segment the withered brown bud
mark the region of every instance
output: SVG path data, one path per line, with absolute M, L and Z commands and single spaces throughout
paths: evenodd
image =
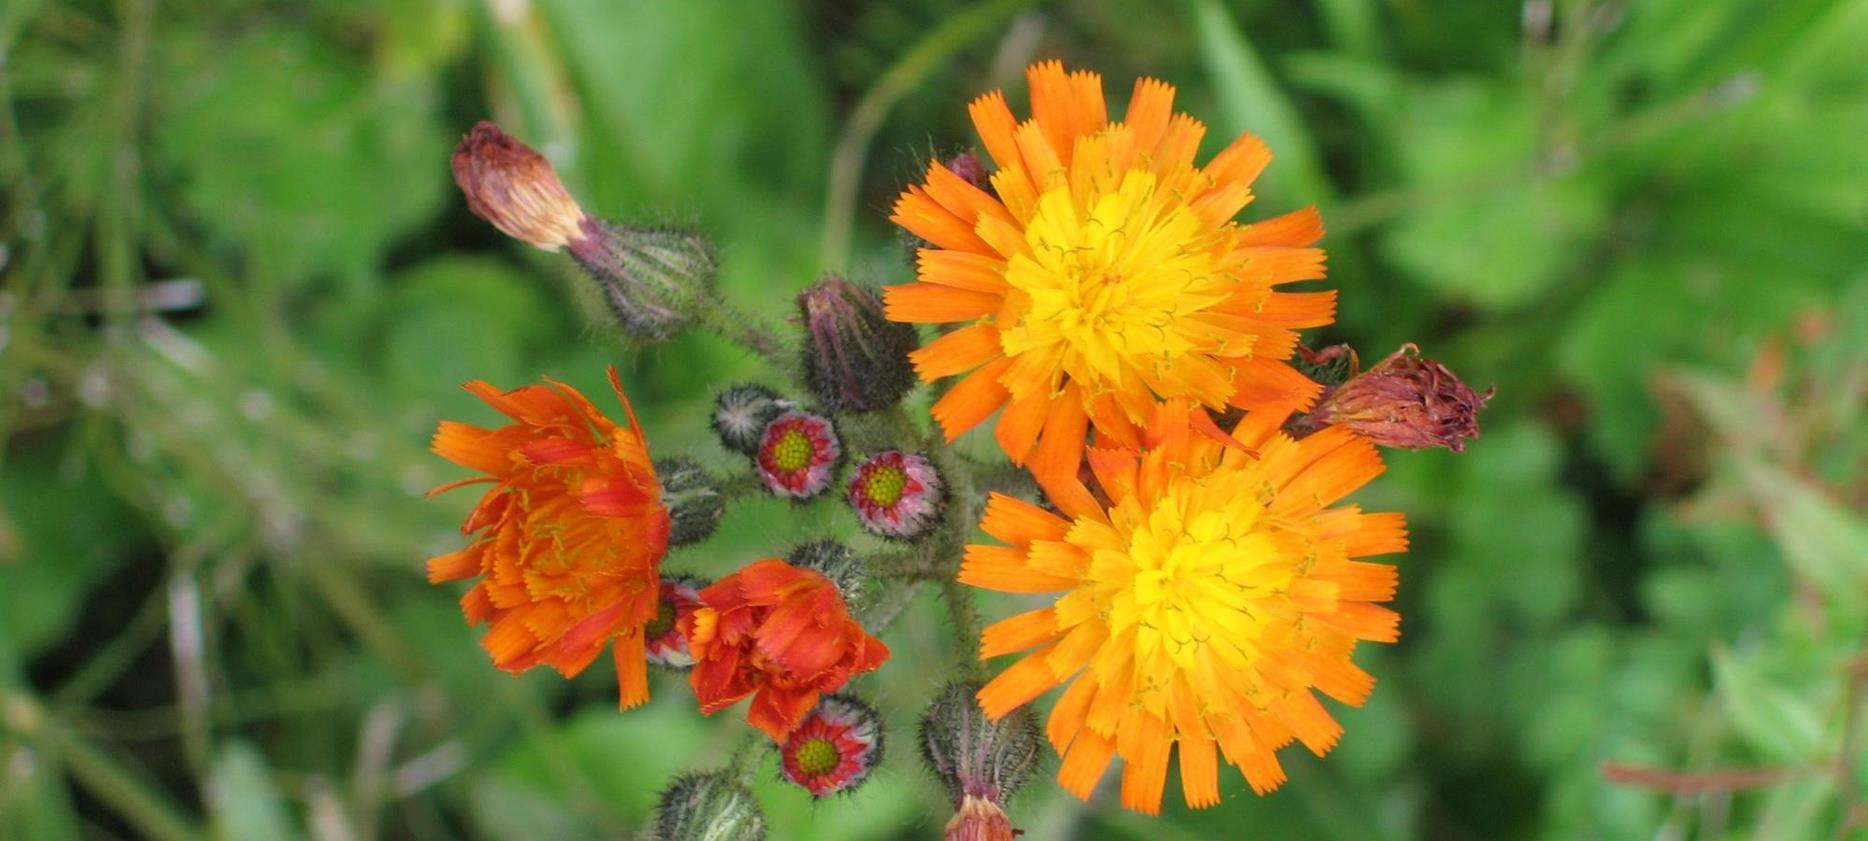
M 586 215 L 565 188 L 549 162 L 541 154 L 508 136 L 492 122 L 481 121 L 458 143 L 451 160 L 454 178 L 466 197 L 470 210 L 508 235 L 552 252 L 583 236 L 582 225 Z
M 968 794 L 944 829 L 942 841 L 1012 841 L 1018 835 L 1003 808 L 995 801 Z
M 1495 393 L 1495 387 L 1477 394 L 1442 363 L 1420 356 L 1418 347 L 1409 342 L 1368 370 L 1354 376 L 1329 392 L 1315 410 L 1292 425 L 1300 432 L 1342 423 L 1378 445 L 1411 449 L 1442 447 L 1462 453 L 1466 439 L 1479 437 L 1478 413 Z

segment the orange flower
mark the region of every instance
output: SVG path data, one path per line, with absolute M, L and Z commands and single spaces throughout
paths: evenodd
M 998 166 L 989 193 L 934 161 L 923 185 L 911 186 L 896 203 L 894 221 L 932 245 L 919 251 L 918 281 L 885 290 L 887 318 L 910 323 L 963 324 L 911 355 L 923 381 L 966 374 L 932 409 L 950 441 L 1005 406 L 994 435 L 1011 460 L 1030 467 L 1047 490 L 1076 475 L 1089 427 L 1105 442 L 1138 448 L 1141 428 L 1160 399 L 1184 398 L 1209 408 L 1308 405 L 1320 388 L 1286 363 L 1297 344 L 1296 328 L 1326 325 L 1334 319 L 1334 292 L 1279 292 L 1279 285 L 1324 277 L 1324 252 L 1311 246 L 1324 232 L 1314 207 L 1243 226 L 1233 219 L 1252 198 L 1250 185 L 1272 156 L 1260 139 L 1244 133 L 1202 168 L 1193 163 L 1205 126 L 1172 111 L 1174 88 L 1151 78 L 1138 80 L 1123 122 L 1108 121 L 1099 76 L 1047 62 L 1028 69 L 1033 119 L 1019 124 L 998 91 L 974 100 L 969 110 L 984 146 Z
M 1008 545 L 968 545 L 959 579 L 974 586 L 1013 593 L 1062 593 L 1052 605 L 997 622 L 983 631 L 982 658 L 1036 649 L 985 685 L 976 695 L 987 715 L 996 720 L 1059 684 L 1069 684 L 1049 715 L 1046 734 L 1063 757 L 1058 779 L 1063 788 L 1085 799 L 1113 757 L 1122 757 L 1124 806 L 1148 813 L 1158 812 L 1171 752 L 1178 746 L 1181 789 L 1190 808 L 1218 803 L 1217 753 L 1237 767 L 1260 794 L 1285 779 L 1274 752 L 1295 739 L 1320 756 L 1336 743 L 1343 730 L 1313 695 L 1313 689 L 1346 704 L 1361 705 L 1374 679 L 1350 661 L 1357 640 L 1391 642 L 1398 638 L 1398 614 L 1375 604 L 1393 598 L 1396 568 L 1356 558 L 1405 551 L 1405 528 L 1399 514 L 1363 514 L 1355 505 L 1328 507 L 1384 469 L 1373 445 L 1344 428 L 1328 428 L 1298 442 L 1278 431 L 1286 413 L 1252 411 L 1229 437 L 1186 401 L 1170 401 L 1147 429 L 1147 451 L 1090 450 L 1087 461 L 1109 503 L 1067 507 L 1068 521 L 1031 504 L 995 494 L 989 500 L 980 528 Z
M 888 649 L 851 618 L 836 585 L 822 574 L 772 558 L 755 562 L 700 591 L 703 606 L 679 621 L 696 661 L 689 678 L 703 713 L 710 715 L 754 694 L 749 721 L 781 745 L 816 704 L 821 694 L 839 690 L 850 677 L 875 670 L 889 655 Z
M 490 623 L 482 642 L 497 667 L 516 674 L 543 663 L 570 677 L 579 673 L 613 640 L 622 708 L 637 706 L 648 698 L 643 626 L 657 615 L 659 567 L 668 545 L 670 521 L 640 428 L 613 367 L 609 378 L 630 421 L 626 428 L 614 424 L 573 387 L 554 381 L 504 392 L 477 380 L 464 387 L 515 422 L 493 429 L 443 420 L 434 436 L 432 450 L 453 462 L 487 475 L 445 485 L 433 493 L 469 484 L 493 483 L 462 526 L 463 534 L 478 534 L 466 548 L 428 561 L 431 583 L 480 576 L 461 602 L 469 623 Z

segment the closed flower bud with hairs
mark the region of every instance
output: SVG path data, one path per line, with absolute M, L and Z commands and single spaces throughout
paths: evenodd
M 865 602 L 865 580 L 862 567 L 856 555 L 849 547 L 835 540 L 820 540 L 801 544 L 786 554 L 785 559 L 794 566 L 816 571 L 836 585 L 839 592 L 851 610 L 859 610 Z
M 814 396 L 833 412 L 865 412 L 885 408 L 900 401 L 915 385 L 916 377 L 907 355 L 918 346 L 914 326 L 888 321 L 877 293 L 831 274 L 797 296 L 805 329 L 804 360 L 805 381 Z
M 1039 756 L 1039 730 L 1035 719 L 1028 709 L 1021 709 L 994 722 L 985 715 L 975 697 L 981 685 L 975 682 L 954 682 L 943 688 L 924 714 L 920 730 L 920 742 L 924 761 L 946 787 L 956 812 L 946 828 L 943 841 L 1009 841 L 1015 834 L 1003 807 L 1012 795 L 1030 777 Z
M 807 790 L 815 797 L 850 791 L 861 784 L 881 759 L 882 729 L 880 717 L 874 709 L 850 696 L 833 694 L 822 699 L 780 748 L 781 773 L 784 779 Z
M 663 484 L 663 498 L 671 519 L 670 545 L 679 546 L 698 542 L 712 535 L 724 515 L 725 501 L 712 478 L 698 462 L 688 456 L 659 459 L 654 467 Z
M 711 296 L 717 269 L 711 243 L 697 233 L 672 229 L 650 229 L 607 224 L 593 219 L 584 222 L 584 235 L 569 242 L 571 254 L 596 282 L 624 332 L 637 342 L 652 343 L 667 340 L 691 323 Z
M 791 411 L 780 415 L 767 425 L 754 456 L 756 471 L 766 489 L 774 495 L 801 501 L 815 497 L 829 488 L 842 461 L 843 450 L 835 428 L 829 418 L 811 413 Z
M 1442 363 L 1419 356 L 1419 347 L 1409 342 L 1371 368 L 1333 389 L 1316 409 L 1294 423 L 1294 430 L 1303 431 L 1341 424 L 1378 445 L 1411 449 L 1443 447 L 1457 453 L 1463 451 L 1466 439 L 1479 437 L 1478 413 L 1495 393 L 1493 388 L 1481 394 L 1474 391 Z
M 722 392 L 716 397 L 714 410 L 711 417 L 711 425 L 723 446 L 730 450 L 751 456 L 757 453 L 761 439 L 768 425 L 780 415 L 798 408 L 796 403 L 783 398 L 771 389 L 754 383 L 734 387 Z
M 764 817 L 752 792 L 722 771 L 680 776 L 661 795 L 657 804 L 654 841 L 763 841 L 765 834 Z
M 911 541 L 926 534 L 939 522 L 944 502 L 942 478 L 930 460 L 922 455 L 889 450 L 873 455 L 858 466 L 849 483 L 846 500 L 856 513 L 863 528 L 874 535 Z
M 544 250 L 556 251 L 582 236 L 586 216 L 559 179 L 549 162 L 541 154 L 510 137 L 491 122 L 481 121 L 460 141 L 450 161 L 454 178 L 465 195 L 470 210 L 506 234 Z

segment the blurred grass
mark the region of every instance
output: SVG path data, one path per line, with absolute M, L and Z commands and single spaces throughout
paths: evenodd
M 1403 643 L 1360 656 L 1382 685 L 1328 761 L 1291 758 L 1291 783 L 1264 800 L 1233 784 L 1218 809 L 1140 820 L 1100 797 L 1085 809 L 1040 781 L 1015 806 L 1034 838 L 1314 837 L 1351 839 L 1850 838 L 1864 833 L 1860 720 L 1868 572 L 1868 172 L 1860 146 L 1868 131 L 1868 2 L 1319 0 L 1314 3 L 1104 0 L 1075 3 L 817 0 L 799 4 L 558 0 L 15 2 L 0 7 L 0 600 L 0 837 L 293 839 L 623 837 L 637 829 L 668 773 L 724 760 L 744 725 L 696 718 L 677 681 L 660 678 L 648 709 L 616 715 L 607 676 L 506 678 L 488 667 L 446 592 L 422 582 L 420 560 L 455 543 L 465 498 L 419 498 L 451 474 L 423 449 L 437 417 L 482 417 L 456 383 L 471 376 L 513 385 L 547 372 L 596 391 L 603 364 L 620 364 L 657 450 L 729 465 L 704 428 L 709 391 L 756 370 L 743 354 L 707 336 L 626 352 L 562 263 L 502 241 L 455 200 L 444 160 L 458 131 L 488 116 L 547 151 L 591 209 L 609 217 L 696 223 L 724 243 L 723 286 L 744 306 L 780 316 L 829 259 L 868 281 L 900 282 L 908 269 L 884 210 L 924 159 L 970 143 L 963 103 L 1043 56 L 1099 68 L 1117 106 L 1137 74 L 1173 81 L 1217 148 L 1241 128 L 1264 133 L 1278 154 L 1250 216 L 1320 204 L 1342 320 L 1319 336 L 1377 354 L 1410 339 L 1499 395 L 1466 457 L 1401 453 L 1365 503 L 1410 512 L 1416 543 L 1403 562 Z M 897 737 L 877 784 L 820 805 L 771 782 L 761 792 L 780 839 L 932 838 L 945 818 L 940 796 L 904 744 L 951 644 L 926 592 L 888 636 L 898 658 L 869 684 Z M 753 502 L 718 538 L 670 557 L 669 568 L 716 572 L 814 533 L 851 529 L 843 512 Z

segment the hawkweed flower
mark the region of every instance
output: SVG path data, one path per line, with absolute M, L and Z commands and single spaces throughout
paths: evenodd
M 833 695 L 822 698 L 780 748 L 781 772 L 786 780 L 807 790 L 816 798 L 851 790 L 862 783 L 881 760 L 882 728 L 879 715 L 869 706 L 849 696 Z
M 939 521 L 944 501 L 942 480 L 934 465 L 923 455 L 884 450 L 865 460 L 855 471 L 848 486 L 846 497 L 864 530 L 879 536 L 912 540 L 923 535 Z
M 692 615 L 701 605 L 699 590 L 706 584 L 699 579 L 687 576 L 676 576 L 662 578 L 656 613 L 645 626 L 646 656 L 649 664 L 676 669 L 685 669 L 693 665 L 694 659 L 686 639 L 680 629 L 680 621 Z
M 774 559 L 756 561 L 699 592 L 703 606 L 677 622 L 697 662 L 689 677 L 702 712 L 710 715 L 753 695 L 747 719 L 781 745 L 823 695 L 840 689 L 853 676 L 872 671 L 888 658 L 888 649 L 851 617 L 836 585 L 822 574 Z
M 750 456 L 755 455 L 767 426 L 780 415 L 798 408 L 794 402 L 785 399 L 770 389 L 756 384 L 748 384 L 731 388 L 717 395 L 710 423 L 723 446 L 730 450 Z
M 755 456 L 756 470 L 764 486 L 774 495 L 799 500 L 814 498 L 829 487 L 842 460 L 842 447 L 832 422 L 827 417 L 805 412 L 791 411 L 780 415 L 765 427 Z
M 907 358 L 918 342 L 914 326 L 886 320 L 882 303 L 872 291 L 831 274 L 799 294 L 797 300 L 804 329 L 803 364 L 805 384 L 812 394 L 832 412 L 869 412 L 898 403 L 915 386 L 916 378 Z
M 547 251 L 567 250 L 595 281 L 626 335 L 640 342 L 664 341 L 692 322 L 711 295 L 717 271 L 711 242 L 694 232 L 668 228 L 648 228 L 611 224 L 583 212 L 544 156 L 507 135 L 491 122 L 481 121 L 459 143 L 451 160 L 455 180 L 467 199 L 471 211 L 510 236 Z
M 1478 394 L 1442 363 L 1419 356 L 1418 346 L 1408 342 L 1368 370 L 1331 389 L 1317 407 L 1299 420 L 1307 428 L 1342 424 L 1379 445 L 1411 449 L 1443 447 L 1456 453 L 1463 452 L 1466 439 L 1479 437 L 1478 414 L 1495 393 L 1495 388 Z
M 1358 706 L 1373 688 L 1373 678 L 1350 661 L 1356 642 L 1397 640 L 1399 615 L 1377 604 L 1393 598 L 1396 568 L 1356 559 L 1405 550 L 1405 529 L 1399 514 L 1364 514 L 1356 505 L 1330 506 L 1384 470 L 1374 445 L 1345 428 L 1333 427 L 1297 441 L 1278 431 L 1284 414 L 1252 411 L 1230 435 L 1214 427 L 1203 410 L 1171 400 L 1145 430 L 1152 445 L 1144 451 L 1091 449 L 1086 460 L 1109 505 L 1063 505 L 1067 519 L 1001 494 L 990 497 L 980 528 L 1006 545 L 968 545 L 959 579 L 974 586 L 1012 593 L 1060 593 L 1053 604 L 994 623 L 982 635 L 982 658 L 1032 650 L 977 693 L 985 714 L 997 721 L 1058 684 L 1069 684 L 1047 718 L 1046 734 L 1063 759 L 1057 780 L 1068 792 L 1085 799 L 1114 757 L 1123 760 L 1121 799 L 1127 808 L 1152 814 L 1159 810 L 1170 756 L 1178 750 L 1182 794 L 1190 808 L 1218 803 L 1217 756 L 1240 768 L 1254 790 L 1263 794 L 1285 779 L 1274 752 L 1295 739 L 1320 757 L 1336 744 L 1343 730 L 1311 691 Z
M 1021 708 L 996 721 L 987 719 L 974 697 L 980 686 L 974 682 L 955 682 L 942 689 L 923 716 L 919 733 L 923 760 L 945 786 L 956 811 L 944 830 L 943 841 L 1010 841 L 1015 833 L 1005 809 L 1006 803 L 1030 776 L 1038 757 L 1040 735 L 1036 721 L 1029 709 Z
M 1089 428 L 1106 445 L 1141 447 L 1141 428 L 1161 399 L 1183 398 L 1208 408 L 1308 405 L 1320 388 L 1287 364 L 1302 328 L 1329 324 L 1334 316 L 1334 292 L 1282 292 L 1284 284 L 1324 277 L 1322 225 L 1313 207 L 1246 225 L 1234 218 L 1254 197 L 1249 186 L 1272 157 L 1262 141 L 1243 134 L 1203 167 L 1194 160 L 1206 128 L 1191 117 L 1173 114 L 1174 88 L 1151 78 L 1138 81 L 1123 121 L 1109 121 L 1099 76 L 1047 61 L 1027 70 L 1033 119 L 1019 123 L 998 91 L 974 100 L 969 113 L 996 168 L 989 194 L 939 162 L 930 163 L 925 183 L 909 187 L 895 205 L 893 221 L 932 245 L 918 252 L 918 281 L 885 289 L 887 317 L 904 322 L 962 325 L 913 353 L 912 360 L 923 381 L 962 376 L 931 411 L 950 441 L 1003 408 L 994 436 L 1013 462 L 1026 465 L 1051 495 L 1073 491 Z
M 443 420 L 433 438 L 432 449 L 444 458 L 485 475 L 444 485 L 435 493 L 470 484 L 491 484 L 461 528 L 473 538 L 465 548 L 427 561 L 430 582 L 480 578 L 460 602 L 470 624 L 489 624 L 481 643 L 497 667 L 515 674 L 544 663 L 568 677 L 578 674 L 607 646 L 613 644 L 622 708 L 632 707 L 648 699 L 644 626 L 656 616 L 659 565 L 669 543 L 670 518 L 639 426 L 613 367 L 609 378 L 629 420 L 626 427 L 612 422 L 578 391 L 557 381 L 503 392 L 481 381 L 468 382 L 465 388 L 513 421 L 493 429 Z
M 657 798 L 654 841 L 762 841 L 765 837 L 765 819 L 752 791 L 724 771 L 682 775 Z

